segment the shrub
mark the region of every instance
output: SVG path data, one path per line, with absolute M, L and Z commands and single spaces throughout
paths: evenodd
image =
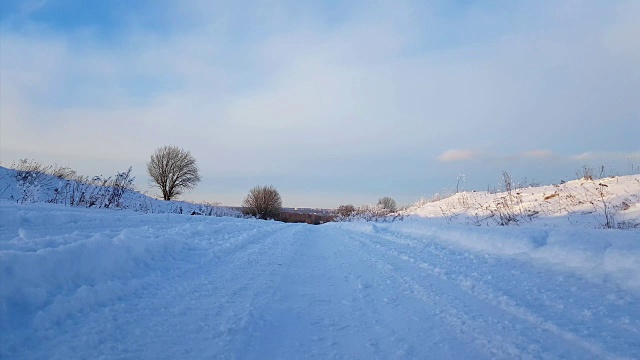
M 374 222 L 393 222 L 397 220 L 403 220 L 403 216 L 399 214 L 389 215 L 389 210 L 385 209 L 378 205 L 375 206 L 371 205 L 363 205 L 355 209 L 346 216 L 339 214 L 332 221 L 341 222 L 361 221 Z
M 267 186 L 257 186 L 251 189 L 243 202 L 243 214 L 253 216 L 262 219 L 276 219 L 281 212 L 282 202 L 280 195 L 273 185 Z
M 341 205 L 337 208 L 336 213 L 337 211 L 338 216 L 344 217 L 348 217 L 356 211 L 355 207 L 351 204 L 346 204 L 348 205 Z
M 581 168 L 583 169 L 577 171 L 576 174 L 578 180 L 588 180 L 590 181 L 594 179 L 594 169 L 585 165 Z
M 505 192 L 511 197 L 512 196 L 513 182 L 511 175 L 506 171 L 502 171 L 502 177 L 501 181 Z
M 397 206 L 396 202 L 393 198 L 389 197 L 383 197 L 378 200 L 378 206 L 390 213 L 396 212 L 397 210 Z

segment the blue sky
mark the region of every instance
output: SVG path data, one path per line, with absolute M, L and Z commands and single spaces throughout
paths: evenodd
M 170 143 L 192 151 L 199 163 L 204 181 L 185 198 L 238 205 L 252 186 L 273 183 L 281 192 L 285 206 L 335 206 L 346 203 L 367 204 L 390 195 L 403 205 L 455 186 L 459 174 L 465 174 L 464 188 L 482 190 L 497 186 L 502 170 L 510 171 L 516 180 L 548 182 L 571 179 L 581 166 L 605 167 L 609 174 L 625 174 L 640 163 L 640 30 L 640 2 L 634 1 L 437 1 L 83 1 L 3 1 L 0 5 L 0 161 L 6 165 L 23 157 L 70 166 L 82 173 L 109 175 L 133 165 L 140 189 L 149 190 L 144 165 L 155 148 Z

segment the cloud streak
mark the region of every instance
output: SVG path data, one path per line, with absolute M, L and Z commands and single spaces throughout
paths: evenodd
M 476 159 L 476 153 L 466 150 L 452 149 L 444 152 L 437 157 L 437 160 L 441 162 L 449 162 L 468 161 Z
M 519 161 L 528 159 L 543 160 L 572 161 L 589 161 L 596 160 L 610 162 L 627 159 L 636 159 L 640 160 L 640 151 L 622 152 L 607 152 L 587 151 L 576 155 L 564 156 L 559 155 L 550 150 L 533 150 L 518 154 L 498 154 L 484 153 L 468 150 L 451 149 L 445 151 L 436 157 L 436 161 L 445 162 L 484 161 L 494 161 L 498 160 L 505 161 Z

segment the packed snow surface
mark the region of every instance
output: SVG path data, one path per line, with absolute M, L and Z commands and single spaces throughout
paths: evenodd
M 218 358 L 261 359 L 343 358 L 352 359 L 521 359 L 560 358 L 593 359 L 640 358 L 640 233 L 637 229 L 613 230 L 574 228 L 437 226 L 416 218 L 394 223 L 335 223 L 319 226 L 242 219 L 75 208 L 49 204 L 23 204 L 0 202 L 0 359 L 207 359 Z

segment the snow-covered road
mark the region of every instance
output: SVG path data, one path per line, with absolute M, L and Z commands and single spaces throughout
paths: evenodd
M 525 256 L 503 256 L 470 251 L 438 241 L 437 235 L 412 235 L 381 227 L 373 231 L 360 231 L 357 226 L 328 225 L 314 226 L 239 219 L 172 215 L 144 215 L 131 212 L 97 211 L 42 205 L 20 205 L 0 203 L 0 357 L 4 359 L 139 358 L 154 359 L 201 359 L 222 358 L 255 359 L 345 358 L 351 359 L 444 358 L 535 358 L 640 358 L 640 298 L 638 292 L 618 287 L 614 281 L 589 279 L 557 266 L 546 266 Z

